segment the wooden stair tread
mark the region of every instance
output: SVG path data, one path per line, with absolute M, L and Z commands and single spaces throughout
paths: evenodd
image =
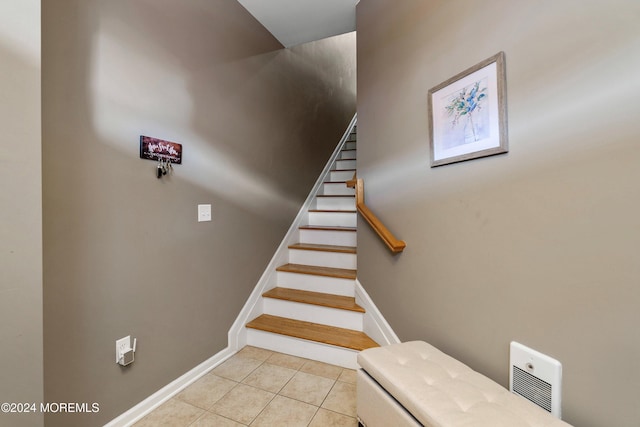
M 306 226 L 300 226 L 299 229 L 308 230 L 333 231 L 356 232 L 357 228 L 356 227 L 334 226 L 308 225 L 304 225 Z
M 357 213 L 357 210 L 334 210 L 316 209 L 309 209 L 308 212 L 319 213 Z
M 303 274 L 349 279 L 355 279 L 357 271 L 356 270 L 326 267 L 313 266 L 297 264 L 286 264 L 275 269 L 276 271 Z
M 327 252 L 347 253 L 351 254 L 355 254 L 358 249 L 354 246 L 345 246 L 329 245 L 321 244 L 299 243 L 289 245 L 289 249 L 307 250 Z
M 356 172 L 356 169 L 353 169 L 350 168 L 346 169 L 333 169 L 329 172 L 343 172 L 347 171 Z M 348 160 L 356 160 L 354 159 L 345 159 Z
M 364 313 L 365 311 L 362 307 L 355 303 L 355 298 L 351 297 L 294 289 L 288 288 L 276 287 L 264 293 L 263 297 L 283 300 L 308 304 L 358 312 Z
M 379 345 L 363 332 L 291 319 L 264 314 L 247 323 L 246 327 L 293 337 L 327 344 L 359 351 L 374 347 L 379 347 Z
M 337 194 L 339 195 L 318 195 L 315 197 L 320 198 L 355 198 L 355 194 L 347 195 Z M 346 186 L 346 183 L 345 184 Z

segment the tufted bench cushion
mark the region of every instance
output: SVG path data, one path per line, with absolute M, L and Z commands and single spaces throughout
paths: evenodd
M 381 386 L 392 397 L 389 401 L 394 404 L 394 399 L 422 425 L 430 427 L 563 427 L 570 426 L 529 401 L 510 392 L 503 387 L 425 342 L 415 341 L 364 350 L 358 356 L 358 363 L 363 370 L 375 381 L 358 381 L 358 393 L 374 384 Z M 375 421 L 366 416 L 368 402 L 358 398 L 358 415 L 367 426 L 375 425 Z M 373 410 L 380 412 L 379 401 Z M 363 391 L 363 397 L 368 394 L 367 389 Z

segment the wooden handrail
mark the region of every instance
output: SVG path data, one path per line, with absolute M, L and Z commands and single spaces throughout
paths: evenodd
M 356 207 L 358 211 L 383 241 L 393 254 L 398 253 L 403 251 L 406 246 L 405 242 L 396 238 L 382 223 L 364 203 L 364 184 L 363 179 L 356 178 L 355 174 L 351 181 L 347 181 L 346 185 L 351 188 L 355 188 L 356 202 Z

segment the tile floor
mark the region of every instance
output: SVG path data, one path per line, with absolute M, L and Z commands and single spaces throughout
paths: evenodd
M 322 363 L 248 346 L 233 356 L 136 423 L 133 427 L 166 426 L 176 427 L 243 426 L 293 427 L 300 426 L 318 427 L 341 426 L 356 427 L 356 371 Z

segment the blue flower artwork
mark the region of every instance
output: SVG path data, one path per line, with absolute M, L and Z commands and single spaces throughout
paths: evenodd
M 450 121 L 451 126 L 442 129 L 446 143 L 445 149 L 465 144 L 476 142 L 489 137 L 490 132 L 489 119 L 489 113 L 488 109 L 483 107 L 487 102 L 488 98 L 487 79 L 485 78 L 474 83 L 444 97 L 444 112 Z

